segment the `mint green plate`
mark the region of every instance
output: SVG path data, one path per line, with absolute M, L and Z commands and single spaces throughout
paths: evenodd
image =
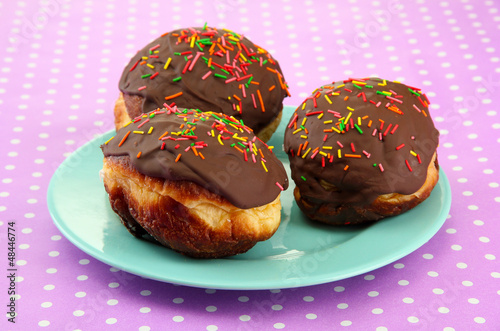
M 370 225 L 346 227 L 332 227 L 311 222 L 303 216 L 293 199 L 294 182 L 282 195 L 282 220 L 279 229 L 271 239 L 259 243 L 247 253 L 225 259 L 199 260 L 185 257 L 168 249 L 134 237 L 127 231 L 109 205 L 108 198 L 99 176 L 103 157 L 99 146 L 113 135 L 113 130 L 83 145 L 64 161 L 54 174 L 48 189 L 48 207 L 56 225 L 65 237 L 83 251 L 105 263 L 137 275 L 166 282 L 198 287 L 222 289 L 266 289 L 289 288 L 326 283 L 365 273 L 393 262 L 409 254 L 427 242 L 440 229 L 448 214 L 451 203 L 451 191 L 446 175 L 440 170 L 440 180 L 429 198 L 419 206 L 401 215 L 383 220 Z M 281 148 L 286 122 L 284 119 L 269 144 L 276 146 L 275 151 L 290 175 L 288 158 Z M 288 118 L 294 108 L 286 106 L 283 118 Z

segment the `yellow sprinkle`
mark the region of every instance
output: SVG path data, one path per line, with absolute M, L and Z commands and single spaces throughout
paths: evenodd
M 123 126 L 125 127 L 133 123 L 134 122 L 130 121 Z
M 212 128 L 211 132 L 211 136 L 214 137 L 215 136 L 214 131 Z
M 304 139 L 305 139 L 309 138 L 305 135 L 301 135 L 300 137 Z
M 338 158 L 341 158 L 341 151 L 342 150 L 338 149 Z
M 115 136 L 112 137 L 105 142 L 105 145 L 107 145 L 109 141 L 110 142 L 114 137 Z
M 302 105 L 302 110 L 304 110 L 306 105 L 305 101 Z
M 394 81 L 392 82 L 400 84 L 400 81 Z
M 148 63 L 147 66 L 153 69 L 154 69 L 154 66 Z
M 143 56 L 142 58 L 143 60 L 147 60 L 149 58 L 147 56 Z
M 248 61 L 241 52 L 240 55 L 240 56 L 245 62 L 249 62 Z
M 378 83 L 379 86 L 386 86 L 387 85 L 386 80 L 383 80 L 383 83 Z
M 167 69 L 172 60 L 172 59 L 170 56 L 169 58 L 165 64 L 164 67 L 165 71 Z
M 221 139 L 221 135 L 219 133 L 218 138 L 218 140 L 221 145 L 224 145 Z
M 333 130 L 338 133 L 339 133 L 340 135 L 341 131 L 334 127 L 332 127 L 332 131 Z
M 320 151 L 319 154 L 326 157 L 328 156 L 328 154 L 322 151 Z
M 354 109 L 348 106 L 347 109 L 351 111 L 354 111 Z
M 310 147 L 309 147 L 306 152 L 302 155 L 302 158 L 305 158 L 306 156 L 312 148 Z
M 361 124 L 361 117 L 358 117 L 358 126 L 362 125 Z
M 328 124 L 333 123 L 333 120 L 328 120 L 323 122 L 325 123 L 323 124 Z
M 418 155 L 412 150 L 410 150 L 410 153 L 414 156 L 416 157 Z
M 292 133 L 295 134 L 301 131 L 302 129 L 303 128 L 299 128 Z
M 304 118 L 301 125 L 304 126 L 306 121 L 307 121 L 307 118 Z
M 155 50 L 154 53 L 157 54 L 161 51 L 158 50 Z
M 326 94 L 324 96 L 329 103 L 332 104 L 332 102 Z
M 153 130 L 153 127 L 151 126 L 148 131 L 148 134 L 151 134 Z
M 348 122 L 352 114 L 353 113 L 348 113 L 348 115 L 344 121 L 344 124 Z
M 236 105 L 236 109 L 239 113 L 240 109 L 240 106 L 238 105 L 240 104 Z
M 194 47 L 195 39 L 196 39 L 194 34 L 191 38 L 190 47 L 193 48 Z
M 334 92 L 332 94 L 333 96 L 337 96 L 341 94 L 340 93 Z
M 320 113 L 322 114 L 319 114 L 317 118 L 320 119 L 324 116 L 324 113 Z
M 264 161 L 261 160 L 261 163 L 266 172 L 268 172 L 267 167 L 265 165 Z
M 333 149 L 333 147 L 331 146 L 322 146 L 323 149 Z
M 133 131 L 133 133 L 138 134 L 144 134 L 144 131 Z
M 366 85 L 366 82 L 357 81 L 353 81 L 354 84 L 359 85 Z
M 343 84 L 336 87 L 337 88 L 341 88 L 345 86 L 345 84 Z

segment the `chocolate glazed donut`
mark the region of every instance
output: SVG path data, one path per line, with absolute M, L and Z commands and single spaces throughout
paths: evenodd
M 206 27 L 200 28 L 188 28 L 175 30 L 165 34 L 148 44 L 133 57 L 123 71 L 119 84 L 120 96 L 115 105 L 115 125 L 118 130 L 131 119 L 139 115 L 167 105 L 189 108 L 197 108 L 206 111 L 220 112 L 244 121 L 262 140 L 267 141 L 275 130 L 280 122 L 284 99 L 288 94 L 287 86 L 278 62 L 265 50 L 254 44 L 245 37 L 229 30 Z
M 299 207 L 311 219 L 331 224 L 350 224 L 377 220 L 384 217 L 399 214 L 414 207 L 427 198 L 438 180 L 438 166 L 436 152 L 439 133 L 435 128 L 428 109 L 429 101 L 420 89 L 396 82 L 376 78 L 344 80 L 320 87 L 300 105 L 292 116 L 286 130 L 284 147 L 290 159 L 293 180 L 296 184 L 294 194 Z

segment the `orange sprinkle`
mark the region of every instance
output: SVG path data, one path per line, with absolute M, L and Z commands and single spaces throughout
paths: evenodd
M 261 93 L 260 94 L 260 89 L 257 89 L 257 93 L 260 103 L 260 104 L 262 108 L 262 112 L 265 112 L 265 109 Z
M 142 65 L 143 65 L 147 63 L 147 61 L 143 61 L 139 64 Z
M 270 91 L 272 91 L 275 87 L 275 85 L 274 85 L 270 87 L 269 90 Z
M 302 142 L 299 146 L 299 148 L 297 152 L 297 156 L 300 156 L 300 153 L 302 149 L 303 145 Z
M 131 132 L 132 131 L 128 131 L 122 139 L 119 144 L 118 147 L 122 147 L 121 146 L 125 141 Z
M 422 109 L 422 112 L 426 118 L 428 116 L 425 111 L 425 110 Z
M 181 154 L 178 154 L 175 160 L 175 162 L 178 162 L 179 158 L 180 160 Z
M 196 156 L 198 156 L 197 148 L 191 148 Z
M 344 167 L 344 171 L 347 171 L 349 167 L 349 165 L 347 165 Z
M 272 72 L 275 73 L 276 73 L 276 70 L 269 67 L 266 67 L 267 70 Z
M 255 81 L 251 81 L 250 83 L 256 85 L 260 85 L 260 83 Z
M 235 145 L 234 148 L 238 150 L 239 152 L 244 153 L 244 151 L 240 149 L 240 148 Z
M 350 96 L 346 96 L 344 99 L 344 101 L 347 101 L 349 97 Z
M 198 153 L 199 155 L 202 159 L 206 159 L 205 158 L 201 152 Z
M 307 148 L 309 141 L 306 141 L 306 142 L 303 147 L 304 150 Z
M 211 67 L 212 62 L 212 58 L 210 57 L 207 64 L 208 67 Z
M 237 95 L 233 94 L 233 97 L 239 101 L 241 101 L 241 97 L 240 99 Z
M 142 151 L 141 151 L 137 154 L 137 158 L 141 158 L 140 157 L 142 153 Z
M 360 158 L 361 158 L 361 155 L 351 154 L 344 154 L 345 157 Z
M 261 149 L 259 147 L 259 152 L 262 158 L 264 158 L 264 156 Z
M 371 127 L 372 123 L 372 120 L 370 120 L 367 126 L 370 127 Z
M 168 134 L 168 131 L 167 131 L 159 137 L 158 140 L 160 140 Z
M 183 94 L 182 90 L 181 92 L 179 92 L 175 94 L 165 97 L 165 100 L 169 100 L 182 95 Z

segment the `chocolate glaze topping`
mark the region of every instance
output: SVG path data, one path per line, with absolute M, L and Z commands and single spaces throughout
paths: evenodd
M 142 114 L 174 103 L 179 107 L 196 108 L 206 111 L 221 112 L 242 120 L 257 133 L 274 119 L 282 109 L 283 98 L 289 93 L 278 62 L 265 50 L 254 44 L 243 36 L 228 30 L 205 27 L 180 29 L 161 36 L 147 45 L 133 57 L 123 71 L 118 88 L 125 94 L 143 96 Z
M 267 145 L 258 139 L 249 128 L 236 119 L 220 113 L 202 112 L 191 109 L 179 109 L 175 108 L 156 110 L 138 117 L 130 124 L 118 130 L 116 136 L 101 146 L 104 156 L 129 156 L 133 166 L 144 175 L 172 180 L 182 180 L 194 182 L 212 192 L 221 195 L 238 208 L 246 209 L 264 205 L 275 200 L 282 190 L 288 188 L 288 178 L 283 166 Z
M 285 133 L 285 149 L 290 159 L 292 176 L 302 195 L 313 201 L 321 201 L 341 205 L 347 204 L 360 205 L 370 204 L 380 195 L 390 193 L 410 194 L 416 192 L 425 182 L 428 166 L 437 148 L 439 132 L 435 128 L 428 109 L 429 101 L 420 89 L 376 78 L 368 79 L 352 79 L 333 83 L 318 89 L 300 105 L 292 116 Z

